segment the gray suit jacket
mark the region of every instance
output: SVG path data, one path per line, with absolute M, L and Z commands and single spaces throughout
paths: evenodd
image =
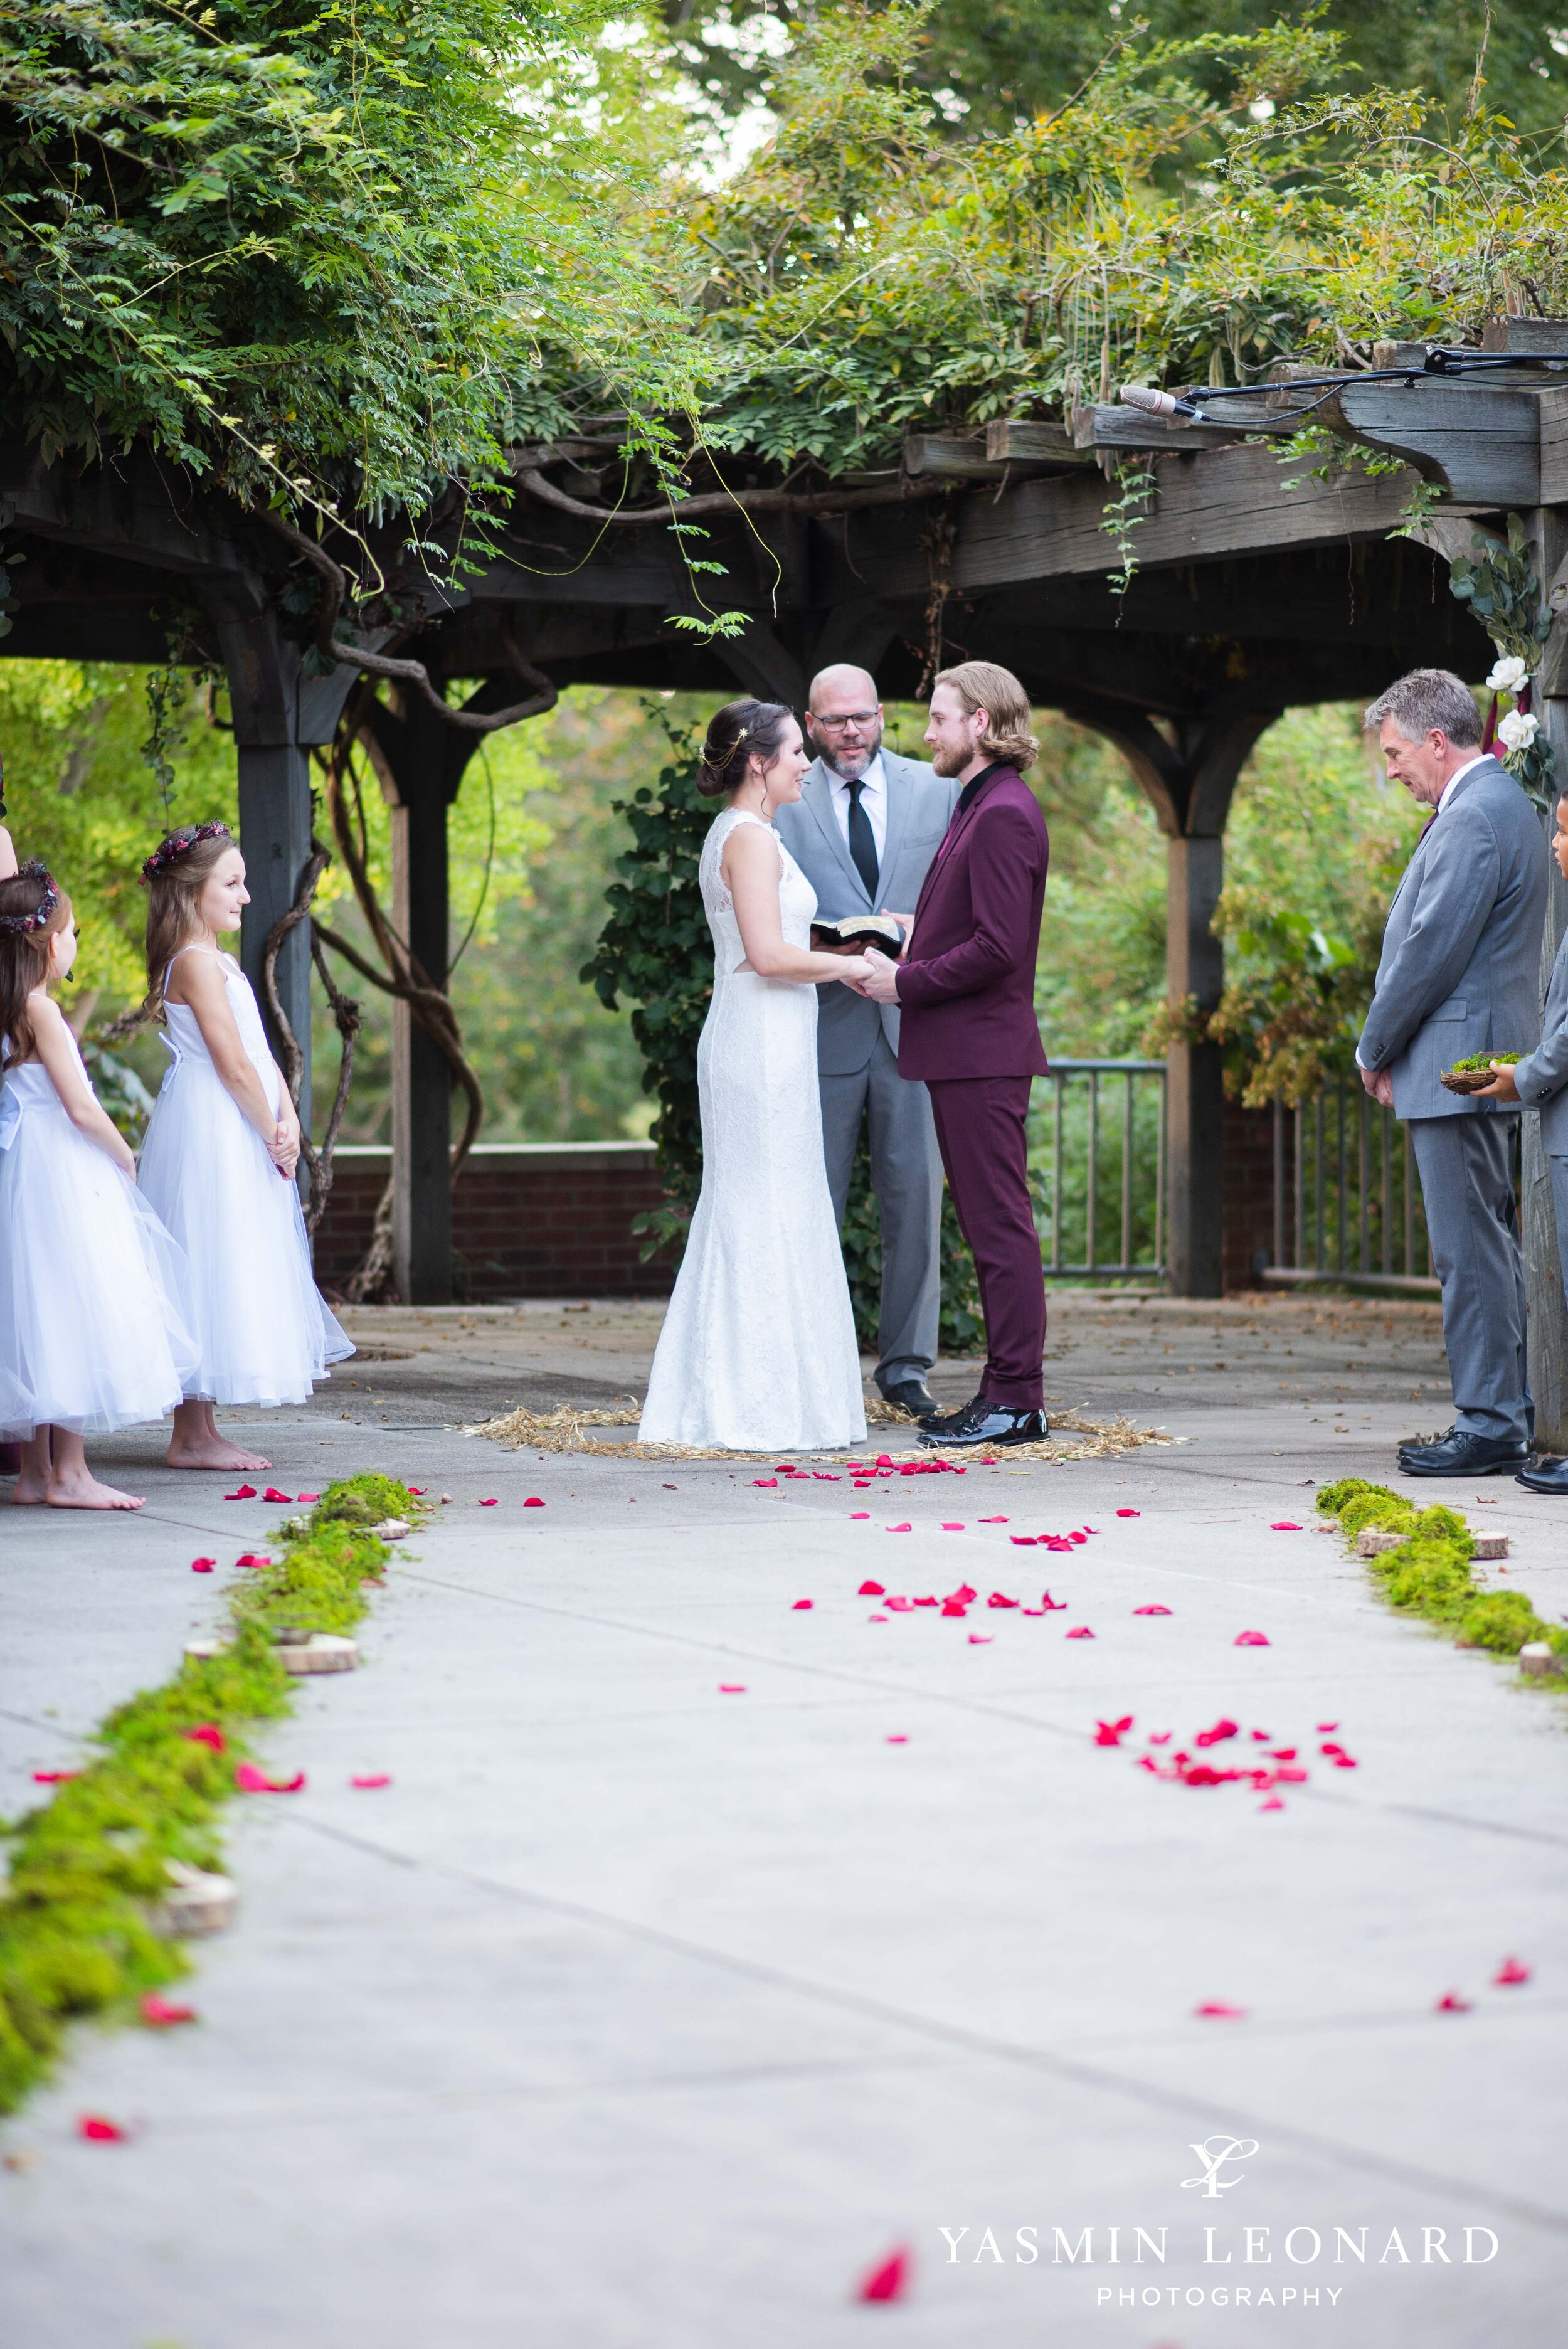
M 913 914 L 929 866 L 944 835 L 961 788 L 956 781 L 938 778 L 930 766 L 884 751 L 882 756 L 887 785 L 887 824 L 874 907 L 853 863 L 832 803 L 830 781 L 820 758 L 806 774 L 800 800 L 779 809 L 772 821 L 789 850 L 817 892 L 820 917 L 830 922 L 870 910 Z M 861 1071 L 870 1060 L 880 1029 L 896 1055 L 901 1015 L 896 1007 L 876 1005 L 834 981 L 819 987 L 818 1069 L 822 1075 L 848 1075 Z
M 1568 1157 L 1568 936 L 1566 933 L 1559 947 L 1549 982 L 1542 1021 L 1542 1038 L 1539 1048 L 1520 1062 L 1514 1072 L 1519 1093 L 1527 1106 L 1540 1109 L 1542 1146 L 1547 1155 Z
M 1461 1058 L 1489 1050 L 1532 1050 L 1540 1040 L 1539 966 L 1549 879 L 1546 845 L 1538 817 L 1519 785 L 1496 760 L 1489 758 L 1459 779 L 1440 813 L 1419 842 L 1390 908 L 1374 997 L 1358 1045 L 1366 1067 L 1391 1071 L 1396 1113 L 1404 1120 L 1493 1112 L 1501 1104 L 1450 1093 L 1439 1083 L 1439 1072 Z

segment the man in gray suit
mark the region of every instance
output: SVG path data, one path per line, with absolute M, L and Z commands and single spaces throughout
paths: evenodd
M 885 1398 L 920 1418 L 937 1410 L 924 1378 L 936 1355 L 940 1294 L 939 1236 L 943 1174 L 927 1088 L 898 1074 L 899 1013 L 830 983 L 819 988 L 818 1056 L 826 1164 L 834 1205 L 841 1226 L 862 1122 L 869 1122 L 872 1180 L 879 1204 L 882 1256 L 877 1383 Z M 787 847 L 815 888 L 823 922 L 891 909 L 908 925 L 932 860 L 945 833 L 959 786 L 938 778 L 931 766 L 882 750 L 883 714 L 873 678 L 861 667 L 840 665 L 823 670 L 811 683 L 807 725 L 819 751 L 797 802 L 779 808 L 773 821 Z
M 1389 911 L 1374 997 L 1357 1050 L 1367 1092 L 1410 1124 L 1434 1267 L 1441 1283 L 1443 1328 L 1457 1417 L 1444 1437 L 1400 1446 L 1399 1465 L 1408 1475 L 1466 1477 L 1521 1469 L 1528 1458 L 1534 1420 L 1526 1375 L 1524 1286 L 1507 1127 L 1494 1101 L 1450 1093 L 1439 1083 L 1440 1071 L 1480 1051 L 1531 1050 L 1540 1040 L 1538 971 L 1548 885 L 1545 846 L 1535 813 L 1517 782 L 1480 747 L 1480 721 L 1470 691 L 1449 671 L 1416 670 L 1371 704 L 1365 723 L 1377 729 L 1389 774 L 1432 811 Z
M 1568 1293 L 1568 936 L 1566 932 L 1557 951 L 1545 996 L 1541 1045 L 1513 1066 L 1494 1061 L 1495 1079 L 1480 1097 L 1521 1104 L 1540 1111 L 1542 1145 L 1552 1184 L 1562 1275 Z M 1515 1479 L 1531 1490 L 1568 1495 L 1568 1459 L 1537 1460 Z M 1568 797 L 1557 800 L 1552 853 L 1564 878 L 1568 880 Z

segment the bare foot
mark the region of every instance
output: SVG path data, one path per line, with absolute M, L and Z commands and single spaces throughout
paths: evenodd
M 143 1506 L 143 1500 L 98 1481 L 85 1467 L 54 1471 L 46 1495 L 47 1505 L 58 1507 L 110 1510 L 136 1510 Z
M 12 1497 L 14 1505 L 26 1506 L 44 1505 L 47 1499 L 51 1471 L 51 1428 L 45 1426 L 19 1444 L 19 1471 Z
M 210 1438 L 192 1439 L 177 1437 L 171 1442 L 166 1455 L 166 1464 L 172 1468 L 213 1470 L 222 1472 L 268 1470 L 273 1464 L 267 1457 L 246 1452 L 214 1435 Z
M 11 1496 L 13 1505 L 19 1506 L 41 1505 L 46 1502 L 48 1495 L 48 1482 L 46 1475 L 36 1474 L 25 1467 L 18 1476 Z

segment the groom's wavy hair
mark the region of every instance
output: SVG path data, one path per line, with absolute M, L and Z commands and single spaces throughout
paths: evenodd
M 710 720 L 696 778 L 696 788 L 703 796 L 718 797 L 738 789 L 745 782 L 748 760 L 754 755 L 766 765 L 778 756 L 786 729 L 795 715 L 788 706 L 743 698 L 722 707 Z
M 988 727 L 978 749 L 994 762 L 1006 762 L 1021 773 L 1036 761 L 1039 744 L 1031 730 L 1032 712 L 1028 698 L 1016 677 L 1001 666 L 976 659 L 940 671 L 933 686 L 950 685 L 957 693 L 968 716 L 982 709 L 987 712 Z

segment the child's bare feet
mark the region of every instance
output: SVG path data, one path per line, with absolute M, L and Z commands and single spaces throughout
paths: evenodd
M 47 1501 L 50 1470 L 50 1431 L 46 1426 L 20 1444 L 20 1466 L 12 1498 L 14 1506 L 43 1506 Z
M 172 1468 L 231 1472 L 271 1469 L 271 1460 L 229 1443 L 217 1432 L 211 1402 L 186 1401 L 176 1408 L 166 1464 Z
M 57 1427 L 50 1430 L 50 1462 L 46 1498 L 49 1506 L 109 1510 L 136 1510 L 143 1506 L 143 1499 L 98 1481 L 87 1465 L 81 1434 Z
M 225 1472 L 267 1470 L 273 1465 L 269 1458 L 240 1449 L 214 1433 L 211 1438 L 182 1442 L 177 1435 L 171 1442 L 166 1455 L 166 1464 L 172 1468 L 215 1470 Z
M 100 1482 L 83 1464 L 79 1471 L 54 1472 L 46 1495 L 49 1506 L 88 1509 L 139 1510 L 144 1505 L 142 1496 L 135 1496 Z

